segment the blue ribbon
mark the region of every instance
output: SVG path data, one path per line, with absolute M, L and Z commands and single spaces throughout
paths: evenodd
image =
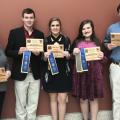
M 25 51 L 23 54 L 22 62 L 21 69 L 21 73 L 28 73 L 29 72 L 29 68 L 30 60 L 31 52 L 29 51 Z
M 55 58 L 54 57 L 53 52 L 51 52 L 48 59 L 49 61 L 51 71 L 52 75 L 58 74 L 59 72 L 56 62 Z
M 83 71 L 88 71 L 88 65 L 86 59 L 85 52 L 84 48 L 80 48 L 81 59 L 82 67 Z

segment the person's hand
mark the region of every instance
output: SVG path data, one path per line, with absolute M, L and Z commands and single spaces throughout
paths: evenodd
M 102 58 L 103 60 L 104 54 L 101 50 L 98 55 L 98 56 L 101 60 Z
M 44 58 L 47 59 L 49 58 L 50 52 L 44 52 Z
M 8 79 L 11 75 L 11 71 L 7 70 L 6 73 L 6 79 Z
M 63 55 L 67 58 L 71 57 L 70 56 L 69 52 L 67 51 L 63 51 Z
M 28 50 L 27 49 L 26 47 L 20 47 L 18 54 L 20 55 L 24 52 Z
M 38 56 L 40 53 L 40 51 L 38 50 L 34 50 L 30 51 L 35 55 Z
M 109 50 L 111 50 L 116 47 L 117 47 L 115 44 L 109 43 L 106 45 Z
M 76 55 L 76 54 L 80 53 L 80 49 L 78 48 L 74 48 L 73 50 L 73 54 Z

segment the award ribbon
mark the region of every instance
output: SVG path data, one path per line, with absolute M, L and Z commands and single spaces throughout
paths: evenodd
M 80 53 L 79 53 L 75 55 L 76 61 L 76 70 L 77 72 L 81 72 L 88 71 L 88 67 L 85 54 L 85 49 L 84 48 L 80 48 Z
M 80 48 L 81 58 L 82 67 L 83 71 L 88 71 L 88 65 L 86 59 L 85 53 L 85 49 L 84 48 Z
M 79 53 L 75 55 L 76 65 L 76 71 L 79 72 L 83 72 L 83 70 L 81 60 L 81 53 Z
M 22 62 L 21 69 L 21 73 L 28 73 L 29 69 L 30 60 L 31 52 L 29 51 L 25 51 L 23 54 Z
M 54 57 L 53 52 L 51 52 L 48 59 L 51 71 L 52 75 L 58 74 L 59 73 L 58 69 L 55 58 Z

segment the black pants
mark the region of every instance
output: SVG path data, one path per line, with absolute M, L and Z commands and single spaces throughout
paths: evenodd
M 0 119 L 1 117 L 2 109 L 4 101 L 5 96 L 5 92 L 0 92 Z

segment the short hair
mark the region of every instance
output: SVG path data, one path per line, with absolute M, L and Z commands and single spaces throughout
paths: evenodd
M 117 7 L 117 11 L 119 14 L 120 10 L 120 2 L 119 5 Z
M 26 14 L 30 14 L 33 13 L 35 19 L 35 14 L 34 10 L 33 10 L 30 8 L 27 8 L 23 9 L 22 13 L 22 17 L 24 17 L 25 12 Z
M 49 21 L 48 25 L 50 30 L 50 27 L 53 21 L 58 21 L 60 25 L 60 29 L 61 27 L 61 22 L 60 18 L 56 17 L 52 17 Z

